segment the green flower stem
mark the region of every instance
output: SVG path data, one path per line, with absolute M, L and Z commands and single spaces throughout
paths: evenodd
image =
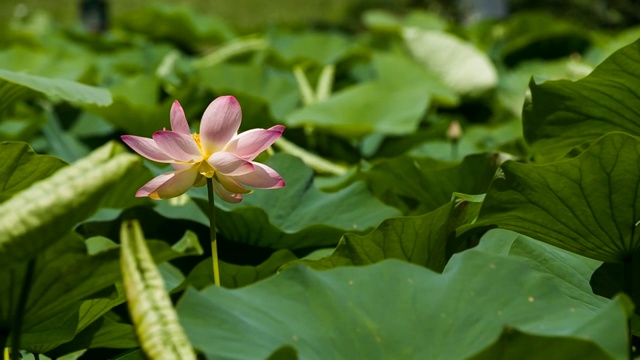
M 22 288 L 20 293 L 11 334 L 11 352 L 10 359 L 15 360 L 21 359 L 20 350 L 20 344 L 23 320 L 24 318 L 24 313 L 33 281 L 33 275 L 35 267 L 35 259 L 31 259 L 28 263 L 23 280 Z
M 344 167 L 331 162 L 315 154 L 311 153 L 282 137 L 281 137 L 273 144 L 282 151 L 301 158 L 303 162 L 316 171 L 322 173 L 326 173 L 334 175 L 342 175 L 347 172 L 347 168 Z
M 212 255 L 214 282 L 215 286 L 220 286 L 220 280 L 219 263 L 217 245 L 216 231 L 215 222 L 215 206 L 213 192 L 213 181 L 211 178 L 207 178 L 207 185 L 208 195 L 209 209 L 210 231 L 210 236 Z

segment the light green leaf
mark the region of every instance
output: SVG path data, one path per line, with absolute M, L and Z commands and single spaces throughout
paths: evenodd
M 83 105 L 93 104 L 99 106 L 106 106 L 112 103 L 111 93 L 108 90 L 78 83 L 70 80 L 50 78 L 0 69 L 0 103 L 3 104 L 0 108 L 0 113 L 15 100 L 15 96 L 22 91 L 21 88 L 27 88 L 43 94 L 53 99 L 58 99 L 76 104 Z
M 372 133 L 399 135 L 413 133 L 417 128 L 429 106 L 432 99 L 439 104 L 450 106 L 458 104 L 459 96 L 434 75 L 425 70 L 422 66 L 406 56 L 383 53 L 374 53 L 372 64 L 376 73 L 376 80 L 362 83 L 349 87 L 334 94 L 326 100 L 314 103 L 292 112 L 285 119 L 285 124 L 292 126 L 308 126 L 324 129 L 342 137 L 359 138 Z
M 594 140 L 608 132 L 620 131 L 635 135 L 640 135 L 640 113 L 635 105 L 640 101 L 640 40 L 618 51 L 593 70 L 590 75 L 576 82 L 572 82 L 564 80 L 547 82 L 539 85 L 534 81 L 530 81 L 531 99 L 525 105 L 523 112 L 524 137 L 531 147 L 545 159 L 553 159 L 565 154 L 568 150 L 585 142 Z
M 362 16 L 362 22 L 369 28 L 373 30 L 396 32 L 400 33 L 403 27 L 414 27 L 429 30 L 445 30 L 448 26 L 447 22 L 440 18 L 436 14 L 419 9 L 412 9 L 406 16 L 402 17 L 387 11 L 379 9 L 366 10 Z
M 407 27 L 403 29 L 403 37 L 406 45 L 415 58 L 434 74 L 438 75 L 445 84 L 460 94 L 469 95 L 479 95 L 497 85 L 497 72 L 487 55 L 476 48 L 471 44 L 444 32 Z
M 155 4 L 129 12 L 118 18 L 118 24 L 127 30 L 144 34 L 153 39 L 169 41 L 176 43 L 188 48 L 195 48 L 200 44 L 213 42 L 221 40 L 228 40 L 235 37 L 233 30 L 221 19 L 210 14 L 206 15 L 197 13 L 193 8 L 183 5 L 171 5 L 156 3 Z
M 614 133 L 602 137 L 577 157 L 544 165 L 529 165 L 508 161 L 502 167 L 502 174 L 495 179 L 487 194 L 476 226 L 496 225 L 502 228 L 509 229 L 591 258 L 609 262 L 620 262 L 640 248 L 640 231 L 635 231 L 639 223 L 640 205 L 640 188 L 637 183 L 640 178 L 640 164 L 638 160 L 640 152 L 640 141 L 635 137 L 621 133 Z
M 230 204 L 217 200 L 217 228 L 225 238 L 237 242 L 265 247 L 296 249 L 313 246 L 335 245 L 345 232 L 364 232 L 376 226 L 386 218 L 401 215 L 396 209 L 386 206 L 373 196 L 362 182 L 358 182 L 336 192 L 326 193 L 319 190 L 313 185 L 313 171 L 302 163 L 298 158 L 284 154 L 276 154 L 265 163 L 280 173 L 288 184 L 284 188 L 273 190 L 257 190 L 252 194 L 245 196 L 241 204 Z M 203 201 L 200 206 L 206 210 L 206 194 L 202 188 L 194 189 L 192 194 Z
M 0 205 L 0 262 L 7 268 L 28 260 L 36 256 L 38 252 L 57 240 L 65 234 L 80 221 L 92 214 L 99 207 L 100 201 L 111 186 L 124 178 L 128 171 L 141 165 L 140 159 L 130 154 L 117 152 L 123 151 L 113 143 L 109 143 L 79 161 L 60 170 L 51 176 L 36 183 L 14 195 Z
M 429 140 L 415 146 L 409 151 L 409 155 L 416 157 L 428 157 L 443 161 L 457 161 L 466 156 L 479 153 L 493 151 L 498 151 L 509 144 L 514 143 L 520 140 L 522 136 L 522 124 L 518 121 L 509 121 L 495 125 L 471 125 L 463 128 L 462 134 L 455 148 L 450 140 L 439 139 Z
M 272 278 L 238 290 L 209 287 L 199 292 L 189 289 L 178 303 L 178 313 L 194 346 L 211 358 L 237 359 L 266 357 L 278 347 L 287 344 L 294 346 L 302 359 L 347 358 L 397 358 L 458 359 L 470 357 L 495 342 L 506 324 L 530 334 L 546 336 L 587 336 L 614 359 L 625 359 L 627 354 L 626 306 L 620 306 L 619 300 L 610 301 L 565 285 L 564 281 L 549 274 L 540 272 L 518 258 L 470 250 L 453 256 L 442 274 L 401 262 L 390 260 L 364 267 L 346 267 L 325 271 L 316 271 L 300 266 L 293 267 Z M 609 328 L 590 327 L 596 320 L 604 322 Z M 578 300 L 578 293 L 590 301 Z
M 407 134 L 415 131 L 430 102 L 430 97 L 423 91 L 411 86 L 403 86 L 374 81 L 355 85 L 335 93 L 327 100 L 310 105 L 290 113 L 285 119 L 285 124 L 295 127 L 311 126 L 327 130 L 337 135 L 353 138 L 359 138 L 374 132 L 395 135 Z
M 159 81 L 153 77 L 148 75 L 140 75 L 131 77 L 110 89 L 114 98 L 113 103 L 107 107 L 97 107 L 93 106 L 85 108 L 87 111 L 100 116 L 118 128 L 125 130 L 129 134 L 149 137 L 156 131 L 160 130 L 164 127 L 169 127 L 169 116 L 172 99 L 168 99 L 161 103 L 158 98 L 160 88 Z
M 272 32 L 269 35 L 270 46 L 273 52 L 288 64 L 293 65 L 306 61 L 310 61 L 319 65 L 328 65 L 337 63 L 351 51 L 354 49 L 353 40 L 343 34 L 336 32 L 321 32 L 307 31 L 302 33 L 298 31 L 292 32 L 286 32 L 281 30 Z
M 137 220 L 123 222 L 121 232 L 121 267 L 128 303 L 129 310 L 142 348 L 147 356 L 151 359 L 196 359 L 196 355 L 183 331 L 166 290 L 161 276 L 146 245 L 144 236 Z
M 243 65 L 222 63 L 211 67 L 199 69 L 197 79 L 204 87 L 218 94 L 230 93 L 239 97 L 246 96 L 248 100 L 252 99 L 267 105 L 270 112 L 274 119 L 281 119 L 295 108 L 300 101 L 300 95 L 293 74 L 279 71 L 275 69 L 268 69 L 261 65 Z M 254 127 L 265 128 L 264 123 L 254 123 L 251 119 L 252 105 L 247 105 L 248 101 L 241 101 L 245 117 L 244 126 L 250 125 Z M 253 109 L 263 113 L 263 109 Z

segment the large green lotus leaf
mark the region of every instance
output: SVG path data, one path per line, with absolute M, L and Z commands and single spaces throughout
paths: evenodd
M 620 262 L 640 248 L 640 232 L 635 231 L 640 213 L 640 189 L 638 185 L 640 177 L 640 165 L 638 158 L 640 151 L 640 141 L 635 137 L 621 133 L 613 133 L 602 137 L 577 157 L 544 165 L 523 164 L 509 161 L 502 166 L 502 173 L 493 182 L 487 194 L 476 226 L 496 225 L 501 228 L 509 229 L 577 253 L 581 255 L 608 262 Z
M 601 64 L 588 76 L 576 82 L 563 80 L 547 82 L 539 85 L 534 81 L 530 82 L 531 98 L 524 106 L 523 117 L 524 137 L 531 147 L 545 158 L 554 158 L 562 155 L 573 147 L 597 138 L 606 132 L 620 131 L 635 135 L 640 135 L 640 114 L 634 105 L 640 101 L 640 40 L 616 52 Z
M 414 57 L 431 72 L 438 75 L 445 84 L 460 94 L 469 95 L 478 95 L 497 86 L 497 72 L 487 55 L 482 52 L 469 43 L 452 35 L 440 31 L 426 30 L 411 27 L 403 28 L 402 34 L 406 45 Z
M 219 95 L 230 93 L 236 96 L 247 96 L 268 105 L 269 110 L 275 119 L 281 119 L 295 108 L 300 101 L 300 94 L 294 76 L 274 69 L 266 69 L 261 65 L 243 65 L 222 63 L 211 67 L 199 69 L 197 79 L 204 87 L 212 90 Z M 244 118 L 251 120 L 246 113 L 246 101 L 241 101 L 245 114 Z M 255 124 L 255 127 L 264 128 L 265 124 Z
M 271 50 L 286 63 L 290 65 L 295 65 L 302 62 L 310 61 L 319 65 L 327 65 L 337 63 L 354 49 L 354 41 L 344 34 L 337 32 L 320 32 L 314 31 L 298 32 L 278 30 L 270 32 L 268 37 Z
M 15 194 L 29 187 L 35 182 L 43 180 L 67 164 L 63 161 L 54 157 L 46 155 L 37 155 L 27 143 L 2 142 L 0 145 L 0 153 L 4 155 L 0 159 L 0 202 L 7 200 Z
M 132 77 L 110 89 L 114 99 L 111 105 L 107 107 L 87 107 L 86 110 L 92 113 L 100 116 L 112 124 L 130 134 L 149 137 L 156 131 L 160 130 L 164 127 L 169 128 L 169 113 L 173 99 L 169 99 L 163 102 L 159 102 L 158 95 L 160 91 L 159 81 L 153 77 L 148 75 L 141 75 Z
M 477 248 L 482 251 L 505 255 L 518 256 L 528 261 L 534 267 L 540 271 L 548 273 L 562 279 L 567 283 L 582 291 L 586 294 L 591 293 L 590 279 L 602 262 L 584 257 L 512 231 L 501 229 L 492 229 L 483 235 Z
M 425 97 L 433 97 L 433 101 L 441 105 L 452 106 L 458 105 L 460 100 L 458 95 L 449 87 L 442 82 L 436 75 L 431 73 L 421 65 L 416 62 L 408 56 L 404 55 L 389 53 L 375 52 L 372 58 L 372 64 L 376 73 L 378 81 L 395 86 L 415 87 L 415 91 L 422 91 Z
M 494 343 L 506 324 L 526 333 L 544 336 L 566 336 L 587 338 L 602 348 L 612 358 L 625 360 L 627 353 L 626 320 L 628 305 L 624 299 L 609 300 L 593 295 L 589 296 L 549 273 L 539 271 L 517 257 L 493 254 L 476 250 L 468 250 L 452 257 L 441 275 L 408 263 L 391 260 L 364 267 L 343 267 L 327 271 L 317 271 L 301 266 L 292 267 L 276 276 L 248 287 L 232 290 L 210 286 L 200 292 L 188 289 L 177 305 L 180 318 L 193 345 L 211 358 L 230 359 L 264 358 L 277 348 L 285 344 L 294 346 L 303 359 L 346 358 L 399 358 L 458 359 L 470 357 Z
M 358 138 L 374 133 L 397 135 L 409 134 L 416 130 L 430 103 L 430 98 L 423 88 L 407 84 L 402 85 L 380 81 L 372 81 L 355 85 L 335 93 L 326 100 L 307 106 L 288 114 L 284 120 L 285 124 L 295 127 L 309 126 L 326 130 L 343 137 L 352 138 Z
M 472 125 L 467 127 L 463 127 L 462 135 L 455 146 L 450 140 L 438 139 L 429 140 L 413 147 L 408 153 L 412 157 L 428 157 L 443 161 L 457 161 L 469 155 L 486 152 L 500 150 L 504 147 L 520 140 L 522 135 L 522 126 L 520 121 L 509 121 L 504 123 L 493 126 L 481 125 Z
M 154 4 L 154 5 L 139 9 L 135 11 L 130 11 L 116 19 L 116 23 L 128 30 L 144 34 L 153 39 L 166 40 L 179 44 L 184 47 L 195 49 L 197 45 L 218 40 L 228 40 L 235 37 L 233 30 L 220 19 L 210 14 L 206 16 L 198 13 L 188 6 L 173 6 L 162 4 Z
M 459 164 L 446 163 L 426 158 L 414 158 L 406 156 L 383 160 L 373 166 L 361 175 L 372 192 L 386 203 L 400 209 L 405 213 L 414 214 L 422 214 L 431 211 L 449 202 L 454 192 L 459 192 L 467 194 L 481 194 L 486 192 L 499 165 L 499 154 L 478 154 L 468 156 Z
M 34 260 L 33 276 L 25 309 L 23 321 L 21 344 L 22 348 L 41 353 L 45 352 L 71 340 L 76 333 L 80 333 L 116 305 L 124 302 L 124 298 L 110 291 L 103 294 L 102 291 L 120 280 L 119 246 L 107 239 L 90 239 L 86 242 L 75 233 L 70 233 L 40 253 Z M 0 326 L 11 329 L 24 279 L 29 264 L 25 263 L 9 269 L 3 268 L 0 272 L 0 300 L 9 306 L 0 308 Z M 163 241 L 149 241 L 149 246 L 157 263 L 183 256 L 203 253 L 197 239 L 193 233 L 188 233 L 172 247 Z M 83 341 L 87 341 L 88 334 L 83 334 Z
M 303 260 L 307 265 L 319 269 L 327 269 L 339 266 L 366 265 L 378 262 L 387 259 L 397 259 L 420 265 L 439 272 L 443 269 L 449 256 L 448 248 L 455 234 L 455 230 L 458 226 L 472 222 L 477 216 L 481 203 L 481 199 L 462 195 L 428 214 L 412 217 L 403 217 L 388 219 L 368 235 L 359 235 L 348 233 L 343 236 L 334 252 L 329 256 L 316 260 Z
M 92 54 L 77 47 L 69 46 L 70 44 L 66 42 L 67 48 L 58 48 L 53 51 L 46 51 L 51 49 L 38 49 L 19 46 L 11 46 L 10 48 L 0 52 L 0 69 L 19 72 L 26 72 L 32 75 L 42 76 L 51 78 L 64 79 L 72 81 L 78 81 L 87 71 L 91 65 L 92 58 Z
M 313 171 L 298 158 L 285 154 L 276 154 L 265 163 L 280 173 L 288 184 L 284 188 L 273 190 L 257 190 L 252 194 L 246 195 L 240 204 L 231 204 L 217 200 L 216 223 L 219 232 L 227 239 L 242 243 L 265 247 L 296 249 L 314 246 L 334 245 L 346 231 L 365 232 L 381 223 L 385 219 L 400 215 L 397 209 L 385 205 L 375 198 L 366 188 L 364 183 L 358 182 L 334 193 L 328 193 L 318 190 L 313 183 Z M 206 209 L 206 188 L 193 189 L 192 194 L 203 203 L 201 208 Z
M 456 105 L 459 101 L 457 94 L 421 66 L 408 57 L 388 53 L 374 53 L 372 63 L 376 76 L 376 80 L 358 84 L 336 93 L 324 101 L 306 106 L 287 115 L 285 123 L 292 126 L 308 126 L 322 128 L 344 137 L 361 137 L 372 133 L 400 135 L 413 133 L 417 128 L 430 104 L 432 98 L 439 104 L 450 106 Z
M 110 92 L 106 89 L 99 88 L 64 79 L 59 79 L 40 76 L 0 69 L 0 114 L 3 112 L 18 99 L 26 96 L 29 90 L 43 94 L 52 99 L 66 101 L 76 104 L 83 105 L 94 104 L 98 106 L 105 106 L 111 104 L 112 100 Z
M 7 267 L 22 263 L 34 257 L 42 250 L 65 234 L 80 221 L 86 218 L 99 208 L 100 203 L 110 188 L 119 181 L 127 181 L 126 172 L 142 165 L 140 159 L 130 154 L 124 153 L 122 148 L 113 143 L 108 143 L 77 162 L 63 168 L 56 172 L 51 176 L 33 184 L 17 193 L 7 200 L 0 204 L 0 263 Z M 29 154 L 25 148 L 21 150 Z
M 220 261 L 220 281 L 222 287 L 229 288 L 237 288 L 246 286 L 276 274 L 280 267 L 288 263 L 299 259 L 292 252 L 286 249 L 282 249 L 275 252 L 266 260 L 257 266 L 243 265 L 238 265 Z M 190 285 L 198 289 L 214 284 L 212 265 L 212 260 L 210 257 L 198 263 L 189 274 L 187 280 Z

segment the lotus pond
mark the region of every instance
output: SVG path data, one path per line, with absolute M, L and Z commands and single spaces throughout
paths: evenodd
M 352 27 L 272 25 L 250 33 L 188 8 L 159 5 L 117 15 L 106 32 L 90 32 L 78 26 L 62 26 L 44 13 L 0 23 L 0 338 L 4 359 L 540 359 L 627 359 L 636 355 L 640 323 L 635 307 L 640 297 L 640 28 L 601 31 L 544 13 L 515 13 L 505 20 L 460 25 L 428 11 L 366 10 Z

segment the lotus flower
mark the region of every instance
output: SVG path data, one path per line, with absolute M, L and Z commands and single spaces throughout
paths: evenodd
M 222 96 L 212 101 L 203 114 L 200 126 L 200 133 L 191 133 L 183 109 L 177 100 L 173 104 L 170 115 L 171 131 L 164 129 L 156 132 L 149 138 L 127 135 L 121 137 L 126 144 L 139 154 L 153 161 L 172 164 L 175 171 L 162 174 L 154 178 L 137 191 L 136 197 L 149 197 L 155 199 L 166 199 L 179 196 L 193 186 L 203 186 L 208 178 L 213 179 L 213 190 L 223 200 L 236 203 L 242 201 L 242 194 L 252 193 L 245 186 L 264 189 L 273 189 L 283 187 L 285 183 L 280 175 L 268 166 L 252 161 L 255 157 L 274 143 L 286 128 L 280 124 L 267 129 L 254 129 L 238 134 L 242 116 L 239 102 L 232 96 Z

